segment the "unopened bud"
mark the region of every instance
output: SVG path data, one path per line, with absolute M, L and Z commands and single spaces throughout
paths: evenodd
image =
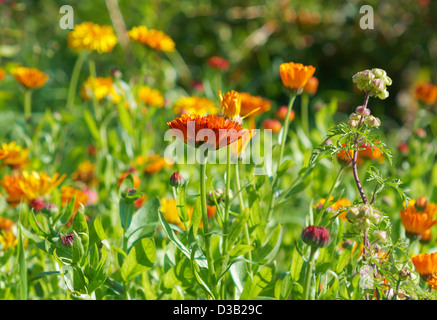
M 348 123 L 350 125 L 353 127 L 357 127 L 359 123 L 359 121 L 357 120 L 349 120 Z
M 53 216 L 57 214 L 59 210 L 57 206 L 54 204 L 48 204 L 43 207 L 41 211 L 44 214 L 46 214 L 50 216 Z
M 170 186 L 178 188 L 183 186 L 185 182 L 182 176 L 179 172 L 174 172 L 170 178 L 169 185 L 170 183 Z
M 45 205 L 44 200 L 42 198 L 39 198 L 32 200 L 29 204 L 32 209 L 34 209 L 35 212 L 40 212 Z
M 358 106 L 355 111 L 357 112 L 355 113 L 361 116 L 369 116 L 370 114 L 370 109 L 369 109 L 364 106 Z
M 328 230 L 324 227 L 319 227 L 311 225 L 311 226 L 306 227 L 303 231 L 301 235 L 302 240 L 307 244 L 313 247 L 322 248 L 320 247 L 325 247 L 329 245 L 330 238 L 330 234 Z
M 346 212 L 346 217 L 349 222 L 354 223 L 359 215 L 360 213 L 360 209 L 359 211 L 358 207 L 349 207 L 347 213 Z
M 72 245 L 74 241 L 74 234 L 75 233 L 71 232 L 70 233 L 63 236 L 61 236 L 61 241 L 63 245 L 68 247 L 72 246 Z
M 360 120 L 361 117 L 362 116 L 356 113 L 351 113 L 351 115 L 349 117 L 350 120 Z
M 378 230 L 374 232 L 373 235 L 376 239 L 378 241 L 382 243 L 384 243 L 386 242 L 388 237 L 386 232 L 381 230 Z
M 375 127 L 379 127 L 381 124 L 381 123 L 380 119 L 371 115 L 369 115 L 364 121 L 367 127 L 371 128 Z
M 415 205 L 415 209 L 419 212 L 424 211 L 427 206 L 427 204 L 428 202 L 426 197 L 422 196 L 421 196 L 416 200 Z

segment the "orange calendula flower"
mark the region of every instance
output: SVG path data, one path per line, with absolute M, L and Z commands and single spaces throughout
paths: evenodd
M 20 204 L 21 201 L 26 201 L 26 199 L 22 190 L 20 183 L 21 180 L 22 182 L 22 176 L 20 175 L 13 175 L 11 176 L 7 174 L 3 176 L 3 180 L 0 183 L 4 190 L 5 190 L 7 195 L 6 200 L 11 207 L 15 207 Z
M 272 130 L 273 133 L 279 133 L 282 127 L 282 126 L 279 120 L 275 119 L 265 119 L 262 124 L 262 128 L 265 129 Z
M 1 67 L 0 69 L 0 81 L 1 81 L 6 77 L 6 73 Z
M 303 64 L 291 62 L 286 63 L 282 63 L 280 66 L 280 75 L 284 86 L 289 89 L 293 91 L 297 91 L 297 94 L 301 92 L 309 80 L 313 75 L 316 69 L 312 66 L 304 66 Z
M 85 100 L 91 100 L 94 94 L 98 101 L 102 101 L 104 98 L 108 98 L 112 102 L 116 103 L 120 102 L 122 98 L 116 91 L 114 86 L 112 77 L 99 77 L 95 78 L 89 77 L 86 82 L 83 83 L 80 95 Z
M 166 34 L 162 31 L 153 29 L 149 29 L 144 26 L 136 26 L 131 29 L 128 33 L 131 40 L 142 44 L 156 50 L 165 51 L 170 51 L 170 52 L 175 50 L 175 44 L 171 37 Z
M 73 49 L 79 51 L 83 50 L 96 51 L 99 53 L 111 52 L 117 43 L 118 41 L 111 26 L 101 26 L 97 24 L 90 22 L 85 22 L 74 26 L 76 27 L 68 34 L 68 46 Z
M 0 229 L 7 230 L 11 230 L 13 226 L 14 223 L 12 219 L 4 218 L 5 217 L 0 217 Z
M 222 95 L 221 90 L 219 90 L 219 96 L 221 107 L 221 111 L 225 118 L 238 121 L 239 122 L 241 122 L 240 114 L 241 106 L 241 98 L 238 92 L 232 90 Z
M 155 106 L 159 108 L 163 107 L 164 103 L 164 97 L 160 91 L 156 89 L 153 89 L 148 86 L 144 86 L 140 87 L 138 91 L 138 99 L 143 102 L 147 106 Z
M 163 157 L 157 154 L 150 156 L 146 157 L 144 172 L 149 175 L 155 174 L 161 171 L 164 167 L 168 167 L 169 168 L 173 166 Z
M 64 173 L 61 177 L 60 173 L 56 173 L 51 177 L 44 172 L 40 173 L 33 171 L 29 172 L 27 171 L 22 171 L 22 178 L 19 182 L 21 188 L 27 200 L 31 201 L 50 193 L 62 183 L 66 176 Z
M 280 120 L 285 120 L 287 114 L 288 108 L 287 106 L 282 106 L 276 111 L 275 116 Z M 289 116 L 289 120 L 290 122 L 294 120 L 295 116 L 295 113 L 291 108 Z
M 29 163 L 28 155 L 30 150 L 27 148 L 24 149 L 20 146 L 16 144 L 17 143 L 13 141 L 8 144 L 3 143 L 0 149 L 0 162 L 1 164 L 10 166 L 14 168 L 22 168 Z
M 430 279 L 427 279 L 427 283 L 434 289 L 437 290 L 437 275 L 433 275 Z
M 240 114 L 243 118 L 248 117 L 253 117 L 264 113 L 270 110 L 272 105 L 270 101 L 266 99 L 264 99 L 260 96 L 254 96 L 247 92 L 240 92 L 241 104 L 241 109 Z
M 9 248 L 15 247 L 17 244 L 17 239 L 13 232 L 9 230 L 1 230 L 0 235 L 0 240 L 1 248 L 2 250 L 6 250 Z
M 344 209 L 346 209 L 352 205 L 352 204 L 349 199 L 344 198 L 342 198 L 329 205 L 328 209 L 330 209 L 335 213 L 339 213 L 338 217 L 341 218 L 346 219 L 346 214 L 347 210 Z M 314 205 L 313 206 L 314 209 L 320 210 L 324 205 L 327 199 L 323 198 L 322 198 Z M 332 194 L 329 198 L 329 202 L 332 202 L 334 198 L 333 198 Z
M 18 67 L 11 70 L 11 73 L 19 83 L 28 88 L 34 89 L 42 87 L 46 82 L 49 78 L 49 76 L 43 72 L 38 69 L 34 68 L 22 67 Z
M 416 270 L 422 277 L 427 278 L 431 278 L 435 275 L 437 274 L 437 252 L 435 253 L 428 254 L 426 253 L 422 253 L 415 256 L 411 257 L 411 260 Z
M 304 87 L 303 89 L 304 91 L 305 92 L 311 95 L 313 95 L 316 93 L 318 86 L 319 82 L 318 78 L 313 76 L 313 78 L 312 76 Z
M 133 168 L 129 170 L 120 174 L 117 182 L 117 186 L 120 187 L 125 178 L 130 174 L 132 174 L 134 184 L 134 188 L 137 189 L 140 187 L 141 182 L 140 178 L 133 172 L 136 172 L 136 169 Z
M 360 148 L 364 148 L 364 150 L 359 150 L 358 153 L 360 157 L 369 159 L 370 160 L 376 160 L 379 162 L 383 162 L 384 160 L 383 155 L 381 151 L 378 147 L 374 146 L 370 147 L 368 144 L 364 144 L 360 146 Z
M 193 96 L 189 97 L 183 97 L 179 99 L 174 103 L 173 107 L 173 111 L 176 115 L 187 114 L 197 114 L 203 116 L 207 114 L 216 115 L 219 110 L 217 106 L 214 102 L 209 99 L 205 97 L 200 97 Z
M 418 83 L 415 89 L 415 95 L 416 99 L 428 105 L 433 105 L 437 100 L 437 86 L 430 83 Z
M 430 228 L 437 223 L 437 221 L 433 219 L 437 212 L 437 205 L 432 203 L 427 203 L 424 207 L 420 208 L 415 205 L 417 200 L 410 200 L 407 207 L 404 209 L 400 210 L 401 221 L 403 225 L 408 236 L 421 238 L 424 237 L 425 239 L 431 235 L 428 233 Z
M 177 137 L 184 141 L 187 144 L 198 147 L 206 143 L 207 149 L 218 149 L 226 146 L 240 139 L 244 132 L 242 126 L 236 122 L 222 117 L 210 115 L 203 116 L 192 114 L 184 114 L 179 118 L 177 118 L 172 121 L 167 123 L 170 129 L 174 129 Z
M 87 205 L 88 201 L 88 195 L 80 189 L 68 186 L 63 186 L 61 189 L 61 198 L 62 206 L 64 206 L 75 197 L 75 200 L 73 212 L 75 213 L 80 209 L 82 205 Z

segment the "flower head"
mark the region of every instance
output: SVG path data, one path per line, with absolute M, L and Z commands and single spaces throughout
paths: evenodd
M 38 69 L 34 68 L 18 67 L 11 70 L 11 73 L 19 83 L 28 88 L 34 89 L 42 87 L 46 82 L 49 78 L 49 76 Z
M 95 174 L 94 176 L 95 170 L 95 165 L 93 164 L 88 160 L 81 162 L 80 164 L 76 171 L 72 174 L 72 179 L 76 181 L 81 181 L 88 184 L 91 184 L 95 182 Z
M 261 125 L 263 129 L 272 130 L 273 133 L 279 133 L 282 127 L 282 126 L 279 120 L 275 119 L 265 119 Z
M 69 202 L 71 201 L 74 196 L 75 199 L 73 211 L 75 213 L 80 209 L 82 205 L 87 205 L 88 201 L 88 196 L 85 192 L 80 189 L 68 186 L 63 186 L 61 189 L 61 196 L 62 206 L 64 206 Z
M 74 29 L 68 34 L 68 46 L 73 49 L 79 51 L 83 50 L 96 51 L 99 53 L 111 52 L 117 43 L 118 41 L 111 26 L 101 26 L 97 24 L 90 22 L 85 22 L 80 24 L 75 25 Z
M 59 173 L 55 173 L 53 176 L 49 176 L 46 172 L 39 173 L 36 171 L 27 172 L 29 171 L 22 171 L 22 180 L 19 181 L 21 189 L 25 197 L 29 202 L 50 193 L 62 183 L 66 176 L 65 174 L 61 175 Z
M 14 224 L 13 220 L 4 217 L 0 217 L 0 229 L 7 230 L 11 230 Z
M 169 182 L 170 186 L 178 188 L 183 186 L 184 184 L 184 180 L 182 176 L 179 172 L 174 172 L 170 178 Z
M 283 85 L 288 89 L 298 94 L 301 93 L 303 89 L 307 83 L 313 75 L 316 69 L 312 66 L 304 66 L 303 64 L 291 62 L 287 63 L 282 63 L 280 66 L 280 74 Z
M 156 50 L 165 51 L 175 51 L 175 44 L 171 37 L 166 34 L 162 31 L 153 29 L 149 29 L 144 26 L 136 26 L 131 29 L 128 33 L 131 40 L 142 44 Z
M 97 100 L 101 101 L 106 98 L 115 103 L 121 102 L 121 97 L 116 91 L 114 86 L 112 77 L 97 77 L 95 78 L 89 77 L 86 82 L 83 83 L 80 95 L 85 100 L 91 101 L 93 94 Z
M 319 82 L 318 78 L 313 76 L 313 77 L 310 78 L 306 85 L 305 85 L 303 90 L 310 95 L 314 95 L 316 93 L 318 86 Z
M 30 150 L 27 148 L 24 149 L 20 146 L 16 144 L 17 143 L 13 141 L 8 144 L 3 143 L 0 149 L 0 164 L 2 164 L 21 169 L 22 168 L 29 163 L 28 155 Z
M 206 144 L 207 148 L 216 150 L 234 142 L 241 138 L 244 133 L 242 126 L 236 122 L 222 117 L 210 115 L 203 116 L 192 114 L 184 114 L 179 118 L 177 118 L 172 121 L 167 123 L 170 129 L 175 129 L 177 137 L 184 141 L 187 144 L 197 147 Z
M 164 97 L 160 91 L 156 89 L 152 89 L 152 88 L 146 85 L 141 87 L 140 87 L 138 91 L 138 99 L 143 102 L 147 106 L 155 106 L 159 108 L 163 107 L 164 103 Z
M 244 129 L 244 133 L 240 139 L 230 145 L 231 156 L 234 157 L 241 157 L 242 154 L 246 148 L 250 141 L 256 133 L 256 130 L 250 130 Z
M 301 235 L 302 240 L 307 244 L 313 247 L 325 247 L 329 245 L 330 238 L 330 234 L 328 230 L 324 227 L 319 227 L 311 225 L 311 226 L 306 227 L 303 231 Z
M 285 120 L 287 114 L 288 108 L 287 106 L 283 106 L 279 107 L 275 114 L 276 118 L 277 118 L 282 121 Z M 290 122 L 294 120 L 295 116 L 295 113 L 293 109 L 291 109 L 289 115 L 289 120 Z
M 418 238 L 428 237 L 432 234 L 428 233 L 431 227 L 437 223 L 437 220 L 433 220 L 437 212 L 437 205 L 433 203 L 427 203 L 421 207 L 415 205 L 417 201 L 413 200 L 410 200 L 407 207 L 404 209 L 400 210 L 401 221 L 404 227 L 406 232 L 409 237 Z
M 135 174 L 136 170 L 137 169 L 133 168 L 129 170 L 121 173 L 118 178 L 117 185 L 119 187 L 120 187 L 125 178 L 130 174 L 132 175 L 134 186 L 135 189 L 137 189 L 140 187 L 141 181 L 139 177 Z
M 184 97 L 180 98 L 174 103 L 173 107 L 173 111 L 176 115 L 187 114 L 197 114 L 203 116 L 208 115 L 206 114 L 216 115 L 219 110 L 217 106 L 214 102 L 209 99 L 205 97 L 200 97 L 192 96 L 190 97 Z
M 231 91 L 224 94 L 221 93 L 221 90 L 219 90 L 219 95 L 221 106 L 221 111 L 225 118 L 238 121 L 240 122 L 241 98 L 238 92 L 231 90 Z
M 376 96 L 382 100 L 388 98 L 389 94 L 387 90 L 387 86 L 391 86 L 392 82 L 391 78 L 389 78 L 384 70 L 378 68 L 374 68 L 370 70 L 365 70 L 357 73 L 352 77 L 353 83 L 355 83 L 360 91 L 369 92 L 369 96 Z
M 16 246 L 18 242 L 16 237 L 12 231 L 10 230 L 0 230 L 0 240 L 1 248 L 2 250 L 6 250 L 10 248 L 12 248 Z
M 247 92 L 240 92 L 241 104 L 241 109 L 240 114 L 243 118 L 248 117 L 253 117 L 264 113 L 270 110 L 272 105 L 270 101 L 259 96 L 254 96 Z
M 74 239 L 74 234 L 75 233 L 71 232 L 68 234 L 62 235 L 61 237 L 61 241 L 63 245 L 67 247 L 71 247 L 73 245 Z
M 428 105 L 433 105 L 437 100 L 437 86 L 432 84 L 433 83 L 425 83 L 421 82 L 416 85 L 415 90 L 415 96 L 417 100 L 422 102 Z
M 437 274 L 437 252 L 435 253 L 428 254 L 426 253 L 422 253 L 415 256 L 411 257 L 411 260 L 416 270 L 422 277 L 426 278 L 430 278 Z

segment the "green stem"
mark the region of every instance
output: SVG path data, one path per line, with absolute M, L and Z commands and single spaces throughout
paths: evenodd
M 210 242 L 210 236 L 209 232 L 207 211 L 206 194 L 206 185 L 205 181 L 206 177 L 206 165 L 207 159 L 201 160 L 200 167 L 200 187 L 201 207 L 202 215 L 203 227 L 205 242 L 205 252 L 207 260 L 209 276 L 210 276 L 210 287 L 213 288 L 215 287 L 215 273 Z
M 310 132 L 309 131 L 309 121 L 308 114 L 309 100 L 309 96 L 305 93 L 304 92 L 301 96 L 301 115 L 302 127 L 306 135 L 309 137 Z
M 226 175 L 226 185 L 225 206 L 223 226 L 223 235 L 224 233 L 222 252 L 223 256 L 227 255 L 228 249 L 228 225 L 230 208 L 231 204 L 230 193 L 231 168 L 231 152 L 230 143 L 227 146 L 227 152 Z M 221 298 L 225 300 L 226 298 L 226 281 L 224 277 L 221 283 Z
M 337 175 L 333 184 L 332 185 L 328 195 L 326 199 L 325 197 L 325 202 L 319 214 L 318 215 L 316 222 L 313 224 L 316 226 L 319 224 L 322 217 L 327 207 L 329 202 L 329 198 L 330 198 L 336 185 L 340 179 L 346 167 L 344 166 L 343 165 L 337 174 Z
M 88 61 L 90 75 L 92 79 L 92 90 L 93 94 L 92 95 L 92 100 L 96 119 L 99 123 L 102 119 L 102 116 L 100 108 L 99 103 L 96 96 L 95 95 L 95 81 L 97 77 L 96 74 L 96 70 L 94 60 L 90 58 Z
M 289 117 L 291 112 L 294 101 L 295 101 L 296 95 L 290 95 L 290 99 L 285 119 L 284 120 L 283 130 L 279 156 L 276 170 L 278 170 L 282 162 L 283 157 L 285 148 L 286 140 L 288 134 L 290 121 Z M 277 174 L 276 173 L 272 184 L 271 196 L 269 208 L 267 216 L 267 219 L 270 220 L 272 215 L 275 203 L 275 189 L 279 179 Z
M 66 109 L 69 110 L 73 107 L 74 99 L 76 92 L 79 77 L 81 69 L 86 57 L 87 53 L 87 51 L 82 51 L 77 58 L 75 63 L 70 81 L 69 89 L 67 99 Z
M 30 89 L 26 89 L 24 95 L 24 107 L 25 119 L 26 121 L 30 121 L 31 117 L 31 100 L 32 92 L 34 92 Z
M 311 247 L 310 251 L 310 255 L 309 257 L 305 276 L 303 294 L 303 300 L 309 300 L 309 296 L 310 292 L 312 275 L 313 271 L 315 256 L 317 252 L 318 248 L 316 247 Z
M 240 210 L 240 213 L 242 213 L 245 207 L 244 201 L 243 199 L 240 180 L 239 167 L 239 163 L 238 161 L 235 165 L 236 185 L 237 190 L 238 194 Z M 250 242 L 249 225 L 249 221 L 247 221 L 245 225 L 244 233 L 245 233 L 246 242 L 249 246 L 251 244 Z M 248 260 L 252 261 L 252 255 L 251 251 L 248 251 L 247 256 Z M 252 271 L 251 265 L 249 262 L 248 266 L 248 270 L 250 274 Z

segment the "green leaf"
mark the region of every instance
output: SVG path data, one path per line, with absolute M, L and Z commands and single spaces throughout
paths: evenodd
M 249 208 L 245 208 L 238 216 L 232 224 L 230 228 L 229 234 L 228 237 L 228 244 L 227 251 L 231 249 L 234 244 L 244 229 L 245 226 L 248 221 L 249 217 Z
M 190 230 L 192 230 L 193 236 L 196 237 L 199 225 L 201 221 L 202 217 L 201 205 L 201 201 L 200 197 L 198 197 L 195 202 L 195 203 L 193 211 L 191 218 L 190 225 Z
M 293 248 L 291 263 L 290 272 L 290 274 L 292 279 L 297 282 L 299 280 L 302 268 L 304 261 L 298 251 L 296 247 Z
M 19 221 L 20 219 L 18 234 L 18 244 L 17 242 L 18 249 L 17 256 L 18 254 L 19 272 L 20 276 L 19 280 L 20 286 L 20 299 L 23 300 L 27 300 L 28 296 L 28 285 L 27 268 L 27 264 L 25 255 L 24 244 L 22 237 L 21 222 L 21 213 L 20 211 L 20 216 Z
M 102 142 L 98 127 L 92 116 L 90 112 L 85 108 L 83 113 L 84 119 L 89 129 L 91 134 L 98 144 L 100 146 L 102 146 Z
M 44 238 L 48 237 L 50 235 L 45 231 L 43 229 L 38 222 L 36 218 L 35 214 L 33 210 L 31 210 L 29 214 L 29 222 L 32 227 L 33 230 L 40 236 Z
M 276 299 L 281 300 L 286 300 L 289 296 L 291 292 L 293 284 L 290 272 L 284 272 L 276 282 L 275 285 L 275 295 Z
M 229 251 L 229 255 L 232 257 L 236 257 L 244 254 L 254 249 L 254 246 L 250 245 L 240 244 L 234 247 Z
M 89 230 L 87 221 L 83 213 L 79 211 L 75 214 L 72 225 L 73 230 L 80 236 L 78 237 L 80 237 L 84 252 L 88 251 L 89 239 Z
M 79 263 L 83 257 L 85 252 L 84 249 L 81 238 L 80 238 L 78 234 L 73 230 L 74 238 L 72 247 L 73 249 L 73 258 L 72 262 L 75 263 Z
M 160 203 L 159 199 L 156 197 L 150 200 L 149 200 L 134 214 L 129 227 L 126 232 L 128 252 L 136 242 L 144 238 L 148 238 L 152 236 L 155 232 L 159 219 L 159 213 Z
M 243 291 L 240 297 L 240 300 L 251 300 L 257 297 L 262 290 L 273 280 L 274 272 L 273 267 L 266 266 L 257 273 L 253 278 L 253 279 L 249 276 L 246 281 Z
M 102 256 L 98 263 L 93 265 L 94 269 L 93 276 L 88 286 L 88 292 L 91 293 L 95 291 L 98 288 L 103 285 L 103 284 L 106 280 L 109 274 L 110 270 L 110 261 L 108 258 L 108 251 L 105 246 L 102 246 Z M 95 246 L 96 254 L 98 254 L 97 249 Z
M 275 227 L 275 228 L 272 232 L 266 244 L 259 250 L 254 259 L 254 261 L 256 261 L 260 263 L 269 263 L 275 256 L 279 249 L 281 243 L 282 237 L 282 229 L 281 225 L 279 225 Z
M 143 272 L 148 269 L 152 267 L 154 263 L 156 255 L 156 251 L 155 244 L 152 238 L 145 238 L 135 244 L 130 251 L 121 268 L 121 275 L 124 281 L 130 281 Z
M 59 219 L 60 223 L 61 226 L 65 225 L 70 219 L 74 212 L 75 196 L 73 196 L 71 200 L 65 205 L 60 213 Z
M 186 193 L 185 186 L 183 186 L 178 189 L 178 191 L 176 200 L 177 210 L 178 216 L 179 216 L 182 222 L 187 222 L 189 219 L 186 204 Z
M 286 160 L 278 167 L 277 172 L 278 177 L 282 176 L 287 170 L 295 164 L 292 160 Z

